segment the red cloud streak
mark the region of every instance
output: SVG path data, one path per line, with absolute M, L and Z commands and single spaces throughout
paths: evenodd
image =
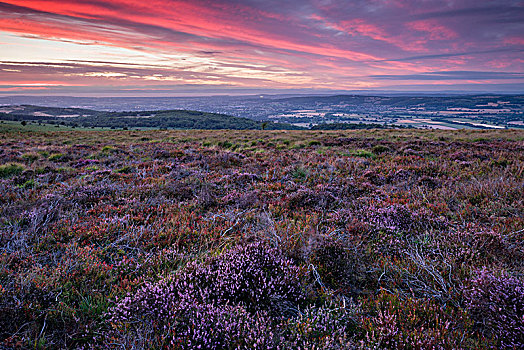
M 436 1 L 420 2 L 403 0 L 361 3 L 346 2 L 322 4 L 315 0 L 284 3 L 258 0 L 244 1 L 193 1 L 83 0 L 8 0 L 0 3 L 0 31 L 48 40 L 93 44 L 132 50 L 153 55 L 166 62 L 166 69 L 186 70 L 182 82 L 190 84 L 196 82 L 203 84 L 221 79 L 223 83 L 248 84 L 253 79 L 278 87 L 320 87 L 385 86 L 395 79 L 377 80 L 373 76 L 398 75 L 399 83 L 409 74 L 436 71 L 482 71 L 523 72 L 521 55 L 524 45 L 522 20 L 523 6 L 515 6 L 513 1 L 487 1 L 481 7 L 472 0 L 458 1 L 444 9 Z M 95 81 L 116 82 L 116 75 L 106 74 Z M 187 61 L 173 61 L 164 57 L 178 54 Z M 132 79 L 148 79 L 148 84 L 154 79 L 149 75 L 135 75 Z M 25 61 L 39 61 L 40 53 L 35 51 L 34 57 L 24 57 Z M 87 73 L 83 78 L 86 85 L 95 78 Z M 194 57 L 195 64 L 189 68 L 188 57 Z M 118 84 L 125 85 L 126 80 L 119 77 Z M 0 69 L 0 82 L 5 73 Z M 0 53 L 0 59 L 9 60 Z

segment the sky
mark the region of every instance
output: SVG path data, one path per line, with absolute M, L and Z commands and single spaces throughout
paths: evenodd
M 215 1 L 197 0 L 9 0 L 0 2 L 0 95 L 159 96 L 202 94 L 229 94 L 282 92 L 399 91 L 429 92 L 442 91 L 524 93 L 524 1 L 504 0 L 452 0 L 444 1 L 422 0 L 219 0 Z

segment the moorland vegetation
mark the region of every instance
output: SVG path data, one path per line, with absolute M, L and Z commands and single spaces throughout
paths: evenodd
M 305 131 L 91 131 L 3 132 L 0 144 L 0 348 L 213 349 L 522 349 L 524 345 L 524 132 L 516 130 L 490 131 L 425 131 L 403 130 Z

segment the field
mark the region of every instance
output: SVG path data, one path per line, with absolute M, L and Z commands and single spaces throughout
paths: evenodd
M 524 130 L 457 131 L 439 130 L 275 131 L 105 131 L 34 129 L 4 123 L 1 130 L 0 151 L 0 348 L 216 349 L 523 349 L 524 343 Z

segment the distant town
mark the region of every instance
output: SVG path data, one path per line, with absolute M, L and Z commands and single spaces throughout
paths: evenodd
M 91 98 L 87 97 L 44 97 L 24 96 L 0 97 L 0 112 L 11 113 L 16 111 L 16 106 L 25 105 L 33 105 L 51 107 L 88 109 L 118 112 L 128 111 L 132 112 L 143 111 L 178 109 L 222 114 L 265 122 L 284 123 L 299 127 L 309 128 L 322 124 L 369 124 L 396 127 L 406 127 L 449 130 L 460 129 L 485 129 L 524 128 L 524 95 L 411 96 L 398 95 L 394 96 L 339 95 L 335 96 L 302 96 L 259 95 L 255 96 L 163 97 L 140 97 L 136 98 L 118 97 Z

